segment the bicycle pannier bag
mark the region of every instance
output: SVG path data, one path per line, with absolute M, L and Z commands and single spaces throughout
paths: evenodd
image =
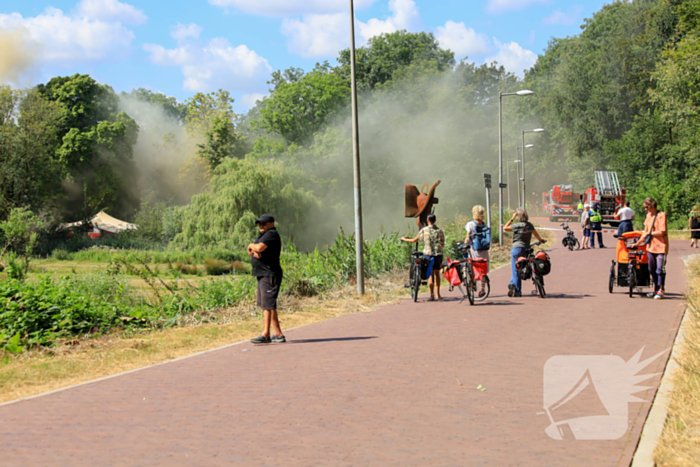
M 490 249 L 491 241 L 491 232 L 489 227 L 484 224 L 480 225 L 476 224 L 476 234 L 473 239 L 473 248 L 477 251 L 486 251 Z
M 543 276 L 549 274 L 551 271 L 551 262 L 549 256 L 544 252 L 538 252 L 535 256 L 534 265 L 539 274 Z
M 471 261 L 473 274 L 473 278 L 476 282 L 482 280 L 484 276 L 488 274 L 488 261 L 484 259 L 473 259 Z
M 424 281 L 428 279 L 427 275 L 430 264 L 431 259 L 428 257 L 422 257 L 421 260 L 421 279 Z
M 452 287 L 461 285 L 462 281 L 459 272 L 457 268 L 457 264 L 455 263 L 448 257 L 446 261 L 448 265 L 448 267 L 444 274 L 445 278 Z
M 521 280 L 527 280 L 531 278 L 531 270 L 528 266 L 528 257 L 519 257 L 516 263 L 516 269 Z

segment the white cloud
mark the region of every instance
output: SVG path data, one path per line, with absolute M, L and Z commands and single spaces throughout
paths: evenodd
M 503 66 L 508 71 L 521 77 L 524 75 L 523 71 L 532 67 L 537 60 L 537 54 L 529 50 L 522 48 L 517 42 L 503 43 L 494 38 L 494 42 L 499 50 L 497 54 L 486 59 L 485 62 L 490 63 L 494 61 Z
M 323 15 L 306 15 L 303 20 L 295 19 L 284 19 L 281 28 L 281 33 L 288 37 L 287 44 L 289 51 L 306 57 L 320 57 L 336 55 L 339 50 L 349 47 L 349 14 L 338 13 Z
M 108 58 L 112 61 L 122 58 L 129 52 L 131 44 L 135 35 L 120 22 L 116 21 L 105 21 L 84 16 L 68 16 L 58 9 L 50 7 L 37 16 L 25 18 L 18 13 L 0 14 L 0 29 L 6 30 L 19 29 L 26 31 L 26 40 L 29 46 L 36 50 L 36 57 L 38 64 L 50 62 L 54 64 L 67 65 L 72 63 L 99 60 Z
M 478 56 L 486 54 L 492 50 L 488 37 L 483 34 L 478 33 L 472 28 L 467 28 L 463 22 L 458 23 L 448 20 L 445 25 L 437 28 L 436 33 L 436 37 L 441 47 L 449 49 L 455 53 L 455 58 L 460 59 L 469 56 L 477 55 Z
M 487 11 L 491 13 L 501 13 L 509 11 L 514 11 L 521 10 L 534 5 L 550 4 L 552 0 L 489 0 L 487 6 Z
M 241 97 L 241 101 L 242 105 L 248 108 L 254 107 L 257 102 L 262 100 L 267 95 L 258 93 L 253 93 L 251 94 L 246 94 Z
M 349 47 L 349 13 L 336 13 L 334 14 L 313 14 L 305 15 L 300 19 L 284 19 L 281 28 L 282 34 L 288 37 L 287 43 L 289 51 L 307 58 L 312 58 L 334 56 L 342 49 Z M 371 19 L 366 23 L 356 20 L 356 30 L 358 46 L 364 45 L 373 37 L 381 34 L 394 32 L 400 29 L 413 30 L 420 28 L 420 16 L 414 0 L 389 0 L 389 8 L 393 15 L 383 20 Z
M 574 6 L 573 8 L 569 9 L 569 11 L 565 13 L 561 9 L 557 9 L 550 15 L 542 19 L 542 23 L 546 25 L 564 25 L 568 26 L 573 25 L 578 21 L 583 11 L 583 6 Z
M 131 25 L 139 25 L 144 24 L 147 20 L 147 16 L 140 10 L 131 5 L 119 2 L 118 0 L 81 0 L 77 7 L 78 14 L 83 17 L 89 18 L 94 20 L 113 21 L 117 21 Z
M 207 92 L 222 88 L 226 88 L 236 92 L 247 92 L 251 93 L 265 89 L 265 83 L 272 70 L 266 59 L 244 45 L 232 46 L 226 38 L 214 38 L 205 43 L 198 41 L 186 41 L 182 43 L 175 49 L 165 49 L 162 45 L 152 44 L 144 44 L 143 49 L 150 54 L 150 60 L 154 63 L 166 66 L 179 66 L 184 76 L 183 89 L 198 92 Z
M 246 13 L 267 16 L 291 16 L 311 14 L 315 14 L 336 13 L 348 10 L 348 4 L 347 0 L 209 0 L 210 4 L 226 8 L 230 7 Z M 370 7 L 376 0 L 355 0 L 354 5 L 356 11 Z
M 199 38 L 202 31 L 201 27 L 193 23 L 185 25 L 178 23 L 171 28 L 171 36 L 178 41 L 182 41 L 186 40 L 190 38 L 197 39 Z

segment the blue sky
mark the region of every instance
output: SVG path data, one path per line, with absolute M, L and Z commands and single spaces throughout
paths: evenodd
M 177 97 L 181 101 L 199 91 L 208 92 L 221 88 L 229 90 L 236 99 L 238 111 L 244 111 L 267 92 L 267 82 L 271 71 L 292 66 L 310 69 L 318 61 L 328 60 L 334 65 L 338 50 L 349 46 L 347 0 L 75 0 L 3 0 L 0 9 L 0 81 L 15 86 L 27 86 L 46 81 L 54 76 L 86 73 L 120 91 L 143 87 Z M 399 29 L 433 32 L 443 46 L 456 52 L 456 58 L 466 57 L 478 63 L 495 60 L 519 75 L 532 65 L 551 37 L 562 37 L 578 34 L 584 18 L 589 17 L 606 3 L 600 0 L 432 0 L 355 0 L 357 41 L 359 46 L 374 35 Z

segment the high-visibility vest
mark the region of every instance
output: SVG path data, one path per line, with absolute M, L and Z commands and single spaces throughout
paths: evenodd
M 602 222 L 602 216 L 600 212 L 600 210 L 592 210 L 591 213 L 590 217 L 590 221 L 593 223 L 598 223 Z

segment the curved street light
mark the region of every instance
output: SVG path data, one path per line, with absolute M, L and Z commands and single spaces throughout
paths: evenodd
M 502 98 L 505 96 L 530 96 L 534 94 L 534 92 L 530 90 L 521 90 L 516 92 L 499 92 L 499 245 L 503 246 L 503 190 L 504 186 L 503 181 L 503 165 L 502 142 Z
M 522 157 L 522 163 L 521 167 L 522 173 L 521 181 L 522 185 L 522 207 L 526 209 L 526 199 L 525 176 L 525 152 L 523 148 Z M 525 146 L 525 133 L 544 133 L 546 129 L 538 128 L 533 130 L 522 130 L 522 141 L 523 147 L 533 147 L 533 145 L 529 145 Z

